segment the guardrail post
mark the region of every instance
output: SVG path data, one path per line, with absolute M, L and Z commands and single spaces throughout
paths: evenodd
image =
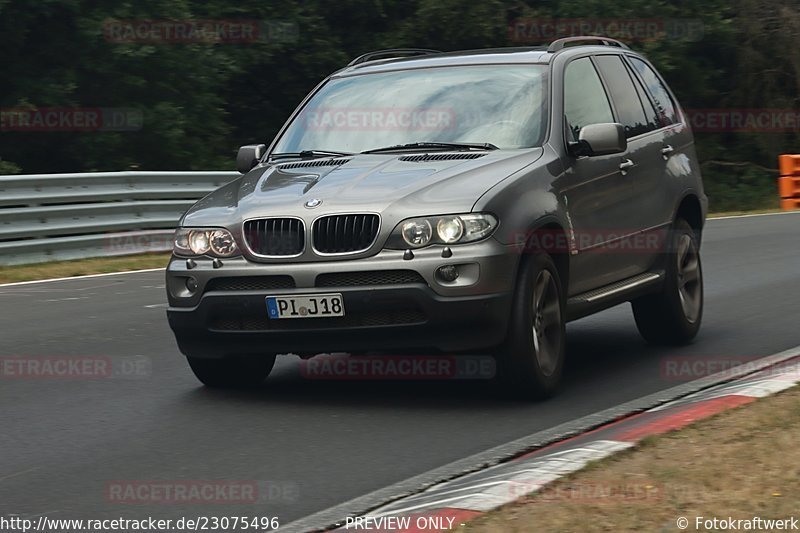
M 791 210 L 800 209 L 800 155 L 780 155 L 779 160 L 780 176 L 778 179 L 779 192 L 781 200 L 781 206 L 783 210 Z

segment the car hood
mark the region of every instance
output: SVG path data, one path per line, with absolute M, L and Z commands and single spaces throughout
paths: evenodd
M 403 216 L 452 212 L 469 212 L 479 197 L 500 181 L 539 159 L 543 152 L 540 148 L 520 150 L 501 150 L 486 152 L 375 154 L 363 154 L 333 159 L 329 158 L 260 166 L 211 194 L 193 206 L 184 217 L 183 226 L 220 225 L 222 216 L 233 223 L 250 218 L 265 216 L 294 216 L 305 217 L 352 211 L 381 213 L 394 210 Z M 304 207 L 310 199 L 319 205 L 314 208 Z

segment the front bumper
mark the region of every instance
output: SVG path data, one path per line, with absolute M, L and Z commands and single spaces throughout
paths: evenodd
M 481 243 L 454 247 L 452 257 L 442 257 L 442 247 L 432 247 L 415 252 L 413 260 L 403 259 L 403 252 L 385 250 L 372 257 L 348 261 L 297 263 L 254 263 L 242 258 L 224 261 L 224 266 L 214 269 L 210 260 L 195 260 L 198 266 L 188 269 L 186 260 L 173 257 L 167 270 L 168 318 L 182 352 L 193 357 L 217 357 L 246 353 L 281 353 L 314 354 L 323 352 L 408 351 L 469 351 L 496 346 L 505 338 L 513 293 L 518 257 L 512 248 L 489 239 Z M 345 317 L 268 320 L 265 296 L 294 295 L 339 292 L 344 298 Z M 456 265 L 461 274 L 455 282 L 441 282 L 434 273 L 443 265 Z M 333 285 L 330 281 L 320 286 L 321 275 L 338 275 Z M 198 284 L 192 293 L 185 286 L 189 276 Z M 382 274 L 404 272 L 413 276 L 386 276 Z

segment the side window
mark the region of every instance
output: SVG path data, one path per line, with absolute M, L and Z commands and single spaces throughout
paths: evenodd
M 641 103 L 642 103 L 646 117 L 647 123 L 648 131 L 654 130 L 660 128 L 660 120 L 649 95 L 644 89 L 640 81 L 633 73 L 630 66 L 626 66 L 633 81 Z
M 618 55 L 604 55 L 596 57 L 597 65 L 603 76 L 615 105 L 620 123 L 625 127 L 626 137 L 630 138 L 657 128 L 648 128 L 647 120 L 638 94 L 626 67 Z
M 669 125 L 677 122 L 677 116 L 674 105 L 666 89 L 661 81 L 654 71 L 643 61 L 637 58 L 631 57 L 630 60 L 631 64 L 641 77 L 648 92 L 652 95 L 656 110 L 662 125 Z
M 569 63 L 565 70 L 564 91 L 564 111 L 567 124 L 573 140 L 577 140 L 580 128 L 592 124 L 614 122 L 610 104 L 598 74 L 589 58 L 580 58 Z

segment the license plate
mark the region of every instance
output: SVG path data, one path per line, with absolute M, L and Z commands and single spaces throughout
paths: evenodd
M 276 296 L 266 298 L 266 302 L 269 319 L 311 318 L 345 316 L 342 294 L 333 294 L 316 294 L 290 297 Z

